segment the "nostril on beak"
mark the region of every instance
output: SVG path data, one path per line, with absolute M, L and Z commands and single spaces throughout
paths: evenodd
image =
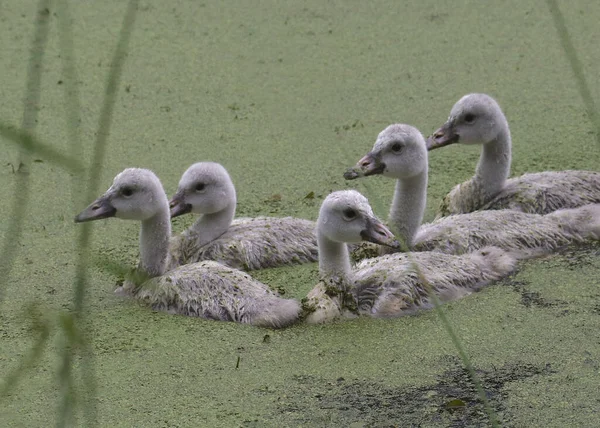
M 377 227 L 376 227 L 375 231 L 380 237 L 385 238 L 387 239 L 389 236 L 388 232 L 383 226 L 379 226 Z
M 97 204 L 92 206 L 92 210 L 96 210 L 100 209 L 100 205 Z
M 360 166 L 362 167 L 366 167 L 370 165 L 371 164 L 371 160 L 369 159 L 365 159 L 360 162 Z

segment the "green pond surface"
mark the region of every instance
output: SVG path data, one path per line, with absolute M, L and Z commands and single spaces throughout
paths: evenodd
M 545 170 L 576 169 L 599 170 L 600 148 L 546 3 L 542 1 L 277 1 L 144 1 L 140 3 L 118 96 L 99 192 L 103 192 L 121 169 L 134 166 L 153 169 L 172 195 L 183 171 L 196 160 L 221 161 L 230 172 L 237 187 L 239 216 L 271 215 L 316 218 L 321 201 L 330 191 L 355 187 L 369 197 L 377 214 L 385 218 L 394 183 L 380 177 L 345 183 L 342 173 L 370 149 L 378 133 L 391 122 L 411 123 L 427 135 L 446 120 L 452 104 L 467 92 L 486 92 L 497 98 L 508 118 L 514 140 L 512 175 Z M 488 419 L 454 345 L 435 311 L 392 320 L 362 318 L 318 326 L 299 325 L 279 331 L 158 313 L 113 295 L 117 277 L 91 266 L 86 298 L 89 339 L 93 348 L 99 425 L 104 427 L 423 426 L 488 426 Z M 491 405 L 504 427 L 594 427 L 600 425 L 600 246 L 592 245 L 521 265 L 512 277 L 443 308 L 477 371 Z M 6 284 L 0 309 L 0 377 L 4 378 L 16 368 L 35 340 L 23 311 L 28 302 L 36 301 L 50 315 L 71 308 L 79 226 L 72 219 L 86 204 L 73 202 L 71 174 L 36 155 L 30 169 L 31 195 L 15 265 Z M 122 1 L 70 2 L 81 104 L 82 160 L 90 162 L 107 73 L 127 4 Z M 37 1 L 12 0 L 0 6 L 0 120 L 20 125 Z M 43 358 L 0 403 L 1 427 L 52 427 L 62 393 L 58 383 L 60 335 L 54 335 Z M 57 9 L 52 6 L 36 134 L 60 151 L 69 150 Z M 600 101 L 600 1 L 559 1 L 593 98 Z M 439 200 L 452 186 L 472 176 L 480 149 L 458 145 L 431 153 L 427 221 L 432 219 Z M 139 224 L 108 219 L 93 225 L 92 252 L 132 266 L 137 258 Z M 318 280 L 317 264 L 253 272 L 254 276 L 294 298 L 303 298 Z M 0 149 L 0 235 L 7 235 L 17 176 L 18 149 L 4 140 Z M 193 218 L 175 220 L 174 232 L 181 232 Z

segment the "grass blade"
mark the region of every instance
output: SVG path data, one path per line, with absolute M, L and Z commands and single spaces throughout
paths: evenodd
M 82 159 L 82 144 L 80 136 L 80 115 L 81 107 L 75 59 L 74 41 L 71 16 L 66 0 L 57 0 L 59 45 L 61 52 L 65 110 L 66 114 L 70 156 L 76 159 Z M 77 348 L 81 355 L 81 377 L 83 385 L 83 394 L 82 398 L 85 426 L 97 426 L 96 389 L 94 355 L 89 345 Z M 73 388 L 73 382 L 71 369 L 73 349 L 68 335 L 63 337 L 62 362 L 59 377 L 62 398 L 59 408 L 57 426 L 64 426 L 72 422 L 70 416 L 75 408 Z M 71 189 L 73 208 L 77 209 L 85 196 L 84 187 L 85 169 L 73 175 Z M 76 277 L 84 288 L 87 283 L 87 270 L 85 257 L 79 256 L 76 268 Z M 85 334 L 86 328 L 86 321 L 80 317 L 80 327 Z
M 556 0 L 546 0 L 556 28 L 563 49 L 573 72 L 579 93 L 583 100 L 587 114 L 593 125 L 597 142 L 600 146 L 600 116 L 599 114 L 585 77 L 582 64 L 578 57 L 566 26 L 564 17 L 559 8 Z
M 4 291 L 20 247 L 19 243 L 22 235 L 23 221 L 26 216 L 29 199 L 29 177 L 26 165 L 29 151 L 21 150 L 17 170 L 13 202 L 8 229 L 3 245 L 0 260 L 0 303 L 2 299 L 2 292 Z M 50 0 L 39 0 L 36 11 L 35 32 L 29 60 L 22 127 L 25 132 L 29 133 L 35 128 L 39 107 L 42 66 L 43 58 L 47 42 L 49 27 L 49 10 Z M 12 135 L 9 129 L 1 126 L 0 135 Z
M 49 320 L 43 316 L 43 312 L 38 304 L 34 302 L 26 305 L 24 311 L 25 318 L 31 322 L 31 331 L 38 334 L 34 344 L 27 354 L 22 358 L 17 368 L 4 379 L 4 383 L 0 391 L 0 399 L 5 398 L 18 383 L 18 382 L 29 369 L 33 368 L 42 356 L 50 335 L 52 328 Z
M 128 50 L 128 46 L 137 11 L 139 0 L 130 0 L 127 9 L 119 36 L 115 52 L 112 59 L 110 71 L 108 77 L 104 100 L 99 120 L 97 132 L 97 137 L 94 146 L 94 151 L 90 167 L 87 200 L 92 200 L 97 192 L 98 186 L 98 182 L 103 164 L 106 148 L 106 143 L 109 135 L 112 122 L 113 112 L 117 97 L 124 63 Z
M 41 93 L 42 65 L 48 38 L 49 28 L 50 6 L 51 0 L 40 0 L 37 6 L 34 38 L 31 49 L 28 67 L 26 87 L 24 102 L 24 113 L 21 128 L 27 131 L 35 129 L 37 120 Z M 19 164 L 17 170 L 23 172 L 28 172 L 29 166 L 30 152 L 27 150 L 20 150 Z
M 80 126 L 81 120 L 80 115 L 81 107 L 73 41 L 72 20 L 66 0 L 57 0 L 59 45 L 61 54 L 63 88 L 69 146 L 69 154 L 74 159 L 83 159 L 83 153 L 80 135 Z M 72 186 L 71 191 L 74 211 L 82 204 L 78 199 L 83 199 L 84 195 L 84 183 L 83 178 L 78 175 L 83 175 L 84 171 L 79 171 L 82 173 L 72 176 Z
M 111 126 L 114 107 L 128 45 L 137 10 L 138 0 L 130 0 L 122 26 L 108 77 L 103 104 L 98 126 L 97 136 L 94 146 L 94 151 L 90 168 L 86 200 L 92 200 L 98 191 L 99 179 L 104 160 L 107 142 Z M 91 223 L 82 223 L 78 242 L 78 246 L 81 251 L 77 269 L 74 302 L 74 309 L 79 315 L 83 307 L 83 302 L 89 256 L 88 251 Z
M 100 173 L 104 164 L 105 153 L 120 81 L 138 6 L 138 0 L 130 0 L 128 4 L 108 76 L 102 108 L 99 119 L 98 128 L 87 185 L 86 200 L 91 200 L 98 191 Z M 81 226 L 77 244 L 80 256 L 77 263 L 74 287 L 73 306 L 73 316 L 82 330 L 85 323 L 83 315 L 85 292 L 88 280 L 89 248 L 91 229 L 90 223 L 85 223 Z M 64 426 L 71 420 L 72 412 L 72 354 L 74 345 L 64 347 L 61 375 L 63 398 L 59 414 L 58 426 Z M 86 390 L 88 394 L 86 416 L 88 426 L 96 425 L 96 412 L 94 403 L 96 390 L 94 378 L 92 361 L 93 355 L 88 345 L 83 347 L 84 362 L 82 376 L 86 383 Z M 75 131 L 71 133 L 76 137 Z
M 83 164 L 75 157 L 62 154 L 48 144 L 43 142 L 37 138 L 28 130 L 24 128 L 17 129 L 7 124 L 0 122 L 0 135 L 9 141 L 19 146 L 23 153 L 35 154 L 40 157 L 45 159 L 61 167 L 72 174 L 82 174 L 85 170 Z M 20 171 L 23 172 L 23 167 Z
M 500 425 L 495 412 L 491 406 L 481 383 L 477 375 L 469 357 L 453 327 L 448 319 L 436 294 L 431 291 L 431 286 L 425 279 L 419 270 L 417 265 L 413 261 L 413 263 L 417 270 L 418 274 L 422 279 L 426 283 L 433 301 L 435 310 L 458 353 L 475 387 L 480 400 L 481 400 L 492 427 L 500 427 Z
M 401 251 L 406 252 L 407 257 L 428 293 L 434 305 L 434 309 L 450 338 L 458 353 L 465 368 L 469 374 L 472 381 L 475 387 L 479 398 L 483 405 L 492 427 L 499 427 L 500 425 L 496 414 L 489 402 L 484 390 L 470 359 L 459 338 L 444 311 L 438 297 L 434 292 L 429 281 L 425 278 L 403 239 L 398 235 L 398 231 L 394 230 L 394 225 L 390 224 L 392 231 L 401 243 Z M 376 212 L 383 212 L 383 200 L 377 190 L 366 181 L 361 180 L 361 184 L 364 189 L 371 204 Z M 348 157 L 340 149 L 341 158 Z M 348 166 L 356 164 L 349 159 Z

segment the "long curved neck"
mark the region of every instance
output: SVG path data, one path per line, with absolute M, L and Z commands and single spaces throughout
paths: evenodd
M 404 242 L 409 249 L 413 246 L 415 237 L 422 222 L 426 206 L 428 175 L 428 167 L 426 167 L 418 174 L 409 178 L 398 179 L 396 183 L 392 204 L 390 211 L 390 222 L 398 239 Z
M 345 284 L 350 276 L 351 270 L 350 259 L 347 244 L 333 241 L 317 231 L 319 266 L 319 271 L 322 279 L 333 279 L 335 284 Z
M 235 200 L 222 210 L 218 212 L 203 215 L 191 226 L 190 230 L 196 235 L 196 241 L 200 247 L 201 246 L 213 241 L 225 233 L 230 226 L 234 218 L 236 209 L 236 202 Z
M 476 170 L 473 181 L 478 184 L 487 197 L 493 197 L 503 189 L 506 181 L 510 173 L 511 159 L 511 137 L 507 122 L 505 124 L 495 140 L 489 142 L 484 144 Z
M 169 241 L 171 234 L 171 226 L 168 203 L 165 198 L 165 208 L 149 219 L 142 221 L 140 236 L 140 259 L 139 268 L 151 277 L 159 276 L 164 274 L 166 269 L 167 257 L 169 249 Z

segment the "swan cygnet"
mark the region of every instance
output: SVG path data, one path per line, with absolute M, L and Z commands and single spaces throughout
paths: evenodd
M 497 247 L 488 247 L 475 252 L 459 256 L 431 252 L 390 254 L 375 258 L 366 259 L 351 268 L 347 244 L 368 241 L 383 245 L 398 246 L 393 234 L 376 218 L 366 198 L 354 189 L 331 193 L 322 203 L 317 224 L 317 232 L 319 247 L 319 268 L 321 280 L 303 301 L 306 322 L 313 324 L 326 322 L 342 316 L 365 315 L 375 317 L 395 317 L 432 307 L 430 290 L 443 301 L 458 299 L 491 282 L 502 278 L 514 270 L 516 259 Z
M 171 247 L 171 265 L 175 266 L 203 260 L 214 260 L 231 267 L 244 270 L 252 270 L 318 261 L 317 246 L 314 221 L 289 217 L 282 218 L 272 217 L 242 218 L 234 219 L 236 207 L 236 190 L 228 173 L 222 165 L 212 162 L 198 162 L 189 167 L 182 176 L 176 193 L 170 202 L 172 218 L 188 213 L 202 214 L 200 218 L 189 228 L 180 235 L 174 238 Z
M 518 177 L 508 179 L 511 163 L 511 136 L 507 119 L 497 102 L 489 95 L 476 93 L 463 96 L 452 108 L 448 120 L 426 141 L 430 150 L 456 143 L 468 145 L 481 144 L 482 149 L 475 173 L 471 179 L 453 188 L 442 200 L 437 217 L 480 210 L 512 209 L 523 212 L 544 214 L 563 208 L 574 208 L 592 203 L 600 203 L 600 172 L 575 170 L 551 171 L 528 173 Z
M 592 239 L 600 239 L 600 204 L 591 204 L 577 208 L 558 210 L 547 215 L 525 213 L 511 210 L 494 210 L 452 215 L 440 218 L 429 224 L 421 225 L 426 206 L 428 171 L 428 153 L 425 139 L 416 128 L 402 123 L 389 126 L 380 133 L 372 150 L 343 175 L 347 179 L 377 174 L 397 179 L 390 214 L 389 223 L 397 234 L 398 239 L 405 242 L 409 249 L 417 251 L 436 251 L 451 254 L 463 254 L 488 246 L 495 246 L 514 253 L 517 258 L 535 257 L 555 251 L 563 246 Z
M 300 308 L 298 301 L 281 298 L 265 285 L 253 279 L 247 274 L 212 261 L 189 264 L 167 271 L 166 267 L 171 229 L 168 199 L 160 181 L 154 173 L 146 169 L 128 168 L 116 176 L 110 188 L 76 217 L 76 223 L 113 217 L 141 221 L 140 246 L 140 260 L 137 272 L 146 279 L 142 284 L 128 280 L 117 292 L 122 295 L 129 295 L 157 310 L 215 320 L 232 321 L 273 328 L 285 327 L 298 319 Z

